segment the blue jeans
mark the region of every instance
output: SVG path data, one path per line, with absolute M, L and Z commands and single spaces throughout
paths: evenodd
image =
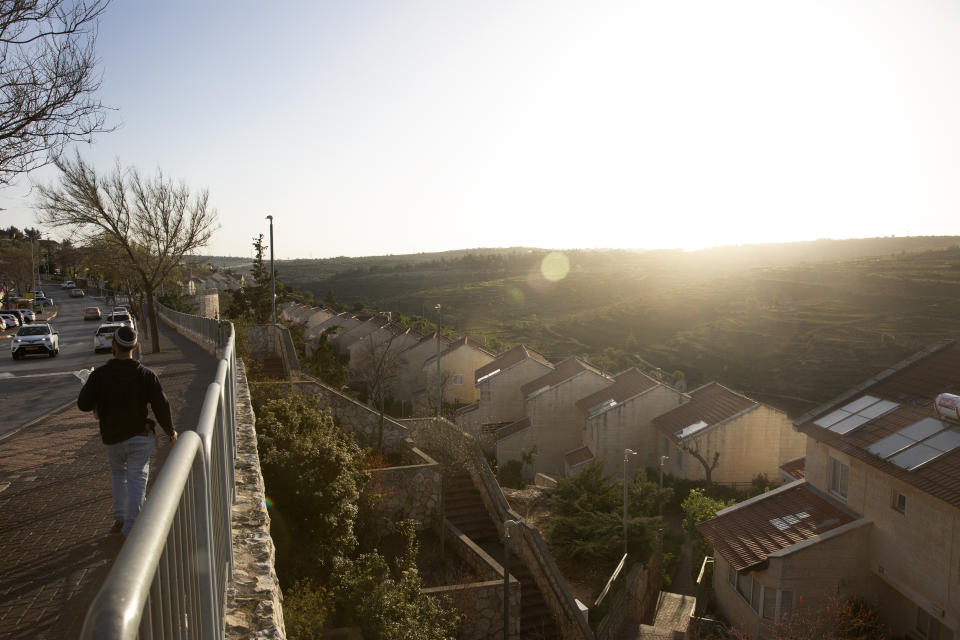
M 145 499 L 150 457 L 154 446 L 154 437 L 150 436 L 135 436 L 119 443 L 106 445 L 112 481 L 114 520 L 123 522 L 122 532 L 125 537 L 133 526 Z

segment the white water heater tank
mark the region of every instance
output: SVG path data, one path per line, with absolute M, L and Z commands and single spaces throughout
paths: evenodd
M 948 393 L 942 393 L 936 397 L 935 404 L 938 414 L 943 417 L 960 422 L 960 396 Z

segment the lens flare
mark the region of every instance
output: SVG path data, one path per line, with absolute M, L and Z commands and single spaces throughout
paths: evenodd
M 569 272 L 570 268 L 569 260 L 566 255 L 560 252 L 552 252 L 543 259 L 541 266 L 541 272 L 544 278 L 552 282 L 557 282 L 565 278 Z
M 265 504 L 268 509 L 272 508 L 274 505 L 273 501 L 270 497 L 265 495 L 264 500 Z

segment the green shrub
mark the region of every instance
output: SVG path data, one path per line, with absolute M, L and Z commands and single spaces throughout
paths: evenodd
M 497 476 L 499 483 L 502 487 L 521 489 L 526 485 L 522 477 L 522 473 L 523 463 L 518 460 L 510 460 L 504 464 L 498 469 Z
M 359 497 L 368 479 L 363 463 L 363 453 L 352 440 L 335 426 L 332 420 L 320 407 L 315 397 L 295 395 L 266 401 L 259 411 L 257 424 L 259 452 L 266 490 L 273 503 L 272 513 L 275 525 L 272 529 L 277 547 L 277 572 L 282 581 L 288 584 L 305 577 L 316 577 L 323 583 L 338 556 L 351 553 L 357 545 L 354 526 Z

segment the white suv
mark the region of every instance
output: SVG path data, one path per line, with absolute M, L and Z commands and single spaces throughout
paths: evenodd
M 18 360 L 31 353 L 44 353 L 53 358 L 59 353 L 59 332 L 46 323 L 38 323 L 21 326 L 11 341 L 11 352 L 14 360 Z
M 117 322 L 108 322 L 100 325 L 94 337 L 94 350 L 96 354 L 103 350 L 111 350 L 113 335 L 124 324 Z

